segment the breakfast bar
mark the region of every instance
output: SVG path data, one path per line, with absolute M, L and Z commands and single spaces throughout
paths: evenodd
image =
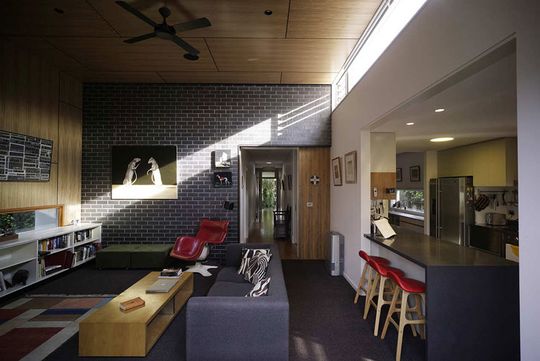
M 371 252 L 375 255 L 383 255 L 395 263 L 402 264 L 406 273 L 408 268 L 422 270 L 426 286 L 426 316 L 427 320 L 426 360 L 519 360 L 519 293 L 518 264 L 472 248 L 465 247 L 404 229 L 395 226 L 397 235 L 390 239 L 371 234 L 363 235 L 371 241 Z

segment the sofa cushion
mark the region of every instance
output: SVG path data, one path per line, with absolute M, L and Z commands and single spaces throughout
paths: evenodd
M 246 297 L 258 297 L 267 295 L 269 289 L 269 285 L 271 280 L 271 276 L 266 278 L 262 279 L 258 282 L 254 286 L 251 291 L 246 294 Z
M 250 249 L 246 248 L 242 250 L 242 257 L 240 267 L 238 270 L 238 274 L 240 274 L 245 275 L 249 264 L 251 259 L 260 254 L 262 254 L 269 255 L 271 258 L 271 253 L 270 249 Z
M 231 282 L 244 283 L 245 281 L 243 275 L 239 274 L 238 275 L 237 268 L 235 267 L 223 267 L 219 272 L 216 279 L 216 282 L 222 281 Z
M 250 258 L 244 274 L 244 279 L 252 283 L 252 284 L 256 284 L 264 278 L 265 278 L 270 260 L 272 254 L 263 252 L 259 252 Z
M 211 288 L 208 293 L 208 297 L 215 296 L 233 296 L 244 297 L 247 293 L 251 291 L 253 287 L 253 285 L 247 282 L 240 283 L 236 282 L 231 282 L 221 281 L 215 283 Z

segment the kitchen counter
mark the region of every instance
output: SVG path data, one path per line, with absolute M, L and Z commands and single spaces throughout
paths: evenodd
M 396 227 L 395 228 L 397 235 L 391 239 L 385 240 L 383 237 L 370 234 L 363 235 L 368 239 L 423 267 L 440 266 L 517 266 L 517 263 L 471 248 L 459 246 L 453 243 L 439 240 L 432 237 Z
M 399 215 L 397 216 L 404 217 L 419 220 L 424 221 L 424 216 L 419 214 L 415 214 L 401 211 L 399 209 L 393 208 L 389 208 L 391 209 L 387 212 L 390 214 Z
M 515 361 L 519 360 L 519 264 L 478 250 L 435 239 L 431 237 L 398 227 L 394 227 L 397 235 L 389 240 L 370 234 L 363 235 L 372 242 L 370 254 L 387 257 L 394 266 L 401 268 L 407 273 L 414 271 L 419 278 L 423 274 L 426 285 L 426 360 L 431 361 Z

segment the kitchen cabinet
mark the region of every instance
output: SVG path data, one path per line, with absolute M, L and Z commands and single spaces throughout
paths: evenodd
M 392 200 L 396 198 L 395 188 L 396 188 L 396 172 L 371 172 L 371 200 Z M 389 190 L 393 190 L 393 192 L 388 192 Z M 375 189 L 377 190 L 375 193 Z
M 446 150 L 438 152 L 438 177 L 473 176 L 474 187 L 485 186 L 515 186 L 517 179 L 517 138 L 502 138 L 494 140 Z
M 396 179 L 396 142 L 394 133 L 382 133 L 373 132 L 370 136 L 371 160 L 370 164 L 371 168 L 371 200 L 388 200 L 395 199 Z M 393 192 L 386 192 L 392 188 Z

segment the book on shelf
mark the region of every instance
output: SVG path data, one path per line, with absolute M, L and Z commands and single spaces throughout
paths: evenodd
M 49 266 L 46 266 L 45 269 L 45 275 L 48 275 L 59 271 L 62 270 L 62 265 L 53 265 Z
M 139 308 L 144 306 L 145 305 L 145 301 L 141 298 L 137 297 L 123 302 L 121 302 L 119 306 L 121 311 L 127 311 Z
M 182 273 L 182 269 L 177 269 L 165 268 L 167 269 L 163 269 L 158 277 L 159 278 L 178 278 L 180 277 Z

